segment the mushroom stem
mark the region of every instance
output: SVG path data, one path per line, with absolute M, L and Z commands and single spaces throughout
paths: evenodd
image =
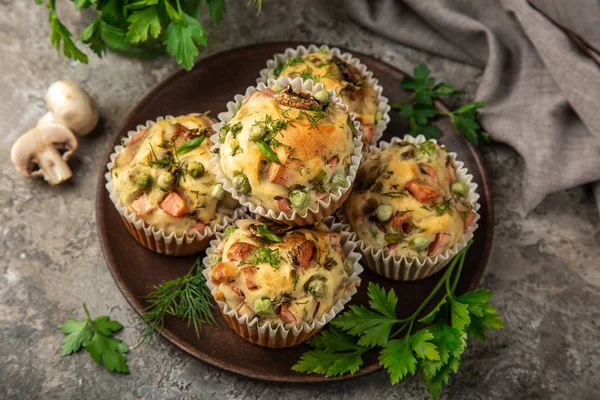
M 57 185 L 71 178 L 72 176 L 72 172 L 65 161 L 62 158 L 60 154 L 55 148 L 51 147 L 46 149 L 38 154 L 38 165 L 43 172 L 45 179 L 52 185 Z

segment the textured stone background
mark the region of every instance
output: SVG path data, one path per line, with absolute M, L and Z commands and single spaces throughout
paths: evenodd
M 169 58 L 142 62 L 110 54 L 103 61 L 90 54 L 90 65 L 76 64 L 58 56 L 48 41 L 47 10 L 29 1 L 0 0 L 0 120 L 2 124 L 0 160 L 0 305 L 0 399 L 57 398 L 98 399 L 253 398 L 342 398 L 423 399 L 427 395 L 416 378 L 392 387 L 383 373 L 341 383 L 310 386 L 266 384 L 225 372 L 198 361 L 159 338 L 149 348 L 134 350 L 128 355 L 132 372 L 128 377 L 110 373 L 92 363 L 85 353 L 61 359 L 59 351 L 62 334 L 57 327 L 70 316 L 81 316 L 81 301 L 86 301 L 93 314 L 107 313 L 126 326 L 120 337 L 129 344 L 136 342 L 139 329 L 135 314 L 114 284 L 100 253 L 94 219 L 94 189 L 103 154 L 122 118 L 144 94 L 179 67 Z M 441 398 L 453 399 L 597 399 L 600 395 L 600 235 L 598 214 L 588 188 L 577 189 L 550 195 L 532 214 L 525 216 L 520 209 L 523 162 L 511 149 L 499 144 L 483 149 L 494 186 L 497 221 L 494 248 L 483 284 L 497 293 L 494 302 L 505 318 L 506 329 L 493 333 L 486 344 L 472 343 L 466 351 L 459 374 L 453 379 Z M 287 2 L 265 1 L 263 13 L 259 17 L 240 0 L 228 2 L 230 9 L 222 26 L 208 25 L 209 47 L 201 57 L 246 44 L 282 40 L 306 40 L 336 44 L 371 54 L 407 71 L 423 60 L 430 65 L 435 75 L 457 86 L 473 90 L 481 71 L 382 40 L 342 17 L 333 17 L 314 2 L 303 1 Z M 20 177 L 9 164 L 9 148 L 18 135 L 29 129 L 44 112 L 43 94 L 51 82 L 65 78 L 80 82 L 99 104 L 104 124 L 98 133 L 81 140 L 79 153 L 72 163 L 74 179 L 55 189 L 38 180 L 32 181 Z M 83 23 L 67 0 L 59 0 L 60 13 L 69 26 L 80 30 Z

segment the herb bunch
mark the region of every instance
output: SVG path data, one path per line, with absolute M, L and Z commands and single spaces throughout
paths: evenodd
M 198 46 L 207 46 L 205 30 L 193 13 L 204 3 L 212 20 L 218 24 L 222 22 L 226 11 L 225 0 L 126 0 L 122 1 L 112 0 L 72 0 L 77 11 L 94 8 L 99 16 L 77 37 L 101 58 L 106 52 L 107 47 L 124 50 L 141 43 L 157 41 L 164 45 L 167 53 L 175 57 L 178 63 L 189 71 L 194 64 L 194 58 L 199 55 Z M 35 0 L 38 5 L 45 4 L 50 11 L 49 20 L 51 27 L 50 41 L 60 51 L 62 45 L 64 56 L 84 63 L 88 63 L 88 57 L 76 45 L 69 30 L 61 21 L 57 15 L 56 0 Z M 247 5 L 254 5 L 260 14 L 263 0 L 250 0 Z
M 102 316 L 92 319 L 85 303 L 83 303 L 83 308 L 86 315 L 86 320 L 69 319 L 59 328 L 67 335 L 62 342 L 61 355 L 66 356 L 85 349 L 97 364 L 104 365 L 107 370 L 126 374 L 130 373 L 127 363 L 127 359 L 123 354 L 128 351 L 128 347 L 120 340 L 111 336 L 123 328 L 119 322 L 112 320 L 107 316 Z
M 414 313 L 406 318 L 398 318 L 396 312 L 398 298 L 393 289 L 387 291 L 376 284 L 368 283 L 369 307 L 354 305 L 347 311 L 332 320 L 329 330 L 323 331 L 307 342 L 315 349 L 306 352 L 291 369 L 299 372 L 323 374 L 327 377 L 357 372 L 363 364 L 362 355 L 372 349 L 379 348 L 379 362 L 388 372 L 393 385 L 409 375 L 419 373 L 432 398 L 437 398 L 444 384 L 449 381 L 451 373 L 456 373 L 469 336 L 484 342 L 486 338 L 485 328 L 498 329 L 503 327 L 503 322 L 495 308 L 489 302 L 493 294 L 485 289 L 477 289 L 459 296 L 455 292 L 462 270 L 468 246 L 457 254 L 438 283 L 426 299 Z M 428 314 L 422 316 L 425 309 L 430 306 L 441 289 L 445 293 Z M 417 323 L 424 327 L 417 328 Z
M 414 136 L 423 135 L 428 139 L 441 137 L 441 130 L 431 122 L 436 116 L 447 116 L 452 120 L 455 131 L 461 133 L 472 143 L 477 145 L 480 139 L 487 143 L 491 142 L 490 138 L 477 121 L 477 111 L 486 105 L 482 102 L 470 102 L 453 111 L 440 111 L 434 105 L 434 100 L 442 96 L 457 96 L 465 94 L 462 90 L 457 90 L 447 83 L 437 82 L 435 78 L 431 76 L 431 71 L 423 62 L 413 69 L 413 77 L 405 77 L 401 82 L 401 86 L 412 94 L 391 105 L 392 109 L 399 111 L 401 116 L 408 118 L 410 126 L 410 134 Z
M 157 286 L 146 298 L 149 304 L 140 318 L 148 326 L 142 331 L 139 344 L 149 343 L 155 333 L 160 333 L 164 327 L 165 315 L 171 315 L 187 321 L 188 325 L 193 325 L 197 336 L 199 337 L 202 325 L 206 323 L 217 324 L 212 313 L 213 306 L 211 293 L 208 288 L 204 277 L 201 272 L 203 265 L 199 257 L 186 275 L 164 282 Z

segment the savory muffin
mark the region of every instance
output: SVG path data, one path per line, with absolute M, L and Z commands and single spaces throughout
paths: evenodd
M 224 302 L 240 315 L 247 315 L 248 324 L 254 317 L 258 318 L 260 326 L 267 322 L 273 327 L 279 324 L 308 323 L 320 319 L 332 309 L 355 285 L 349 281 L 353 271 L 353 263 L 346 258 L 341 243 L 341 233 L 331 232 L 324 224 L 318 224 L 312 229 L 297 229 L 262 223 L 253 219 L 237 220 L 225 230 L 225 236 L 218 245 L 217 252 L 212 253 L 209 259 L 210 269 L 208 277 L 215 286 L 212 292 L 216 300 Z
M 327 90 L 334 90 L 336 94 L 342 98 L 342 102 L 348 105 L 348 111 L 355 113 L 356 118 L 361 124 L 363 132 L 363 143 L 370 143 L 374 132 L 374 126 L 382 119 L 382 114 L 378 110 L 377 100 L 378 96 L 376 90 L 368 81 L 366 74 L 351 63 L 323 48 L 317 51 L 303 55 L 299 55 L 288 58 L 283 62 L 278 63 L 269 73 L 269 77 L 276 79 L 281 76 L 287 76 L 291 78 L 301 77 L 305 80 L 312 79 L 315 83 L 321 82 Z
M 228 184 L 225 189 L 233 191 L 234 197 L 246 196 L 250 204 L 290 215 L 294 211 L 306 214 L 307 209 L 318 209 L 320 200 L 326 201 L 333 194 L 341 195 L 342 191 L 349 188 L 351 183 L 350 168 L 355 151 L 361 144 L 355 140 L 358 133 L 352 119 L 338 100 L 332 101 L 329 91 L 322 90 L 314 92 L 298 90 L 289 85 L 285 88 L 278 83 L 269 88 L 261 85 L 241 103 L 235 115 L 222 126 L 219 133 L 220 145 L 218 150 L 220 170 Z
M 157 231 L 162 229 L 166 235 L 174 234 L 179 237 L 186 233 L 192 236 L 196 232 L 203 234 L 208 225 L 221 222 L 224 216 L 230 216 L 239 205 L 222 188 L 210 171 L 210 148 L 213 144 L 209 138 L 214 132 L 212 128 L 214 121 L 206 114 L 191 114 L 158 121 L 153 125 L 140 131 L 125 143 L 123 150 L 116 155 L 111 173 L 114 194 L 126 209 Z
M 384 254 L 422 260 L 428 257 L 433 258 L 456 245 L 473 222 L 476 215 L 472 206 L 467 199 L 468 187 L 466 183 L 457 179 L 454 165 L 445 147 L 428 140 L 420 144 L 398 140 L 385 150 L 374 152 L 364 161 L 357 175 L 355 189 L 351 194 L 344 206 L 345 214 L 358 238 L 375 251 L 383 250 Z

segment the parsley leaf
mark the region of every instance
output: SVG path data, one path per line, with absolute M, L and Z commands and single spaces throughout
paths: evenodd
M 126 35 L 127 40 L 133 43 L 143 42 L 147 41 L 149 33 L 155 40 L 160 34 L 162 29 L 158 15 L 158 7 L 148 7 L 134 12 L 126 19 L 129 23 L 128 31 Z
M 71 354 L 78 351 L 92 339 L 92 332 L 89 330 L 87 320 L 82 321 L 70 318 L 60 328 L 64 333 L 69 334 L 63 339 L 62 344 L 61 355 L 64 356 Z
M 104 365 L 108 370 L 123 373 L 129 373 L 129 369 L 127 363 L 127 358 L 122 354 L 128 351 L 127 346 L 120 340 L 96 332 L 93 337 L 85 346 L 85 348 L 90 354 L 96 363 Z
M 409 374 L 414 375 L 416 371 L 417 361 L 414 356 L 410 342 L 408 338 L 390 340 L 380 353 L 379 360 L 381 365 L 387 370 L 390 375 L 391 384 L 396 384 L 406 376 Z
M 50 9 L 49 19 L 51 27 L 50 40 L 59 53 L 62 43 L 63 53 L 68 58 L 79 61 L 86 64 L 88 60 L 87 55 L 77 48 L 71 38 L 72 34 L 62 23 L 59 19 L 55 11 L 55 1 L 51 1 L 47 4 Z
M 174 22 L 170 22 L 167 28 L 164 39 L 164 43 L 169 54 L 176 57 L 177 61 L 182 65 L 184 69 L 189 70 L 193 67 L 195 57 L 199 54 L 197 46 L 206 46 L 207 42 L 204 29 L 197 19 L 190 16 L 184 12 L 180 12 L 185 25 Z

